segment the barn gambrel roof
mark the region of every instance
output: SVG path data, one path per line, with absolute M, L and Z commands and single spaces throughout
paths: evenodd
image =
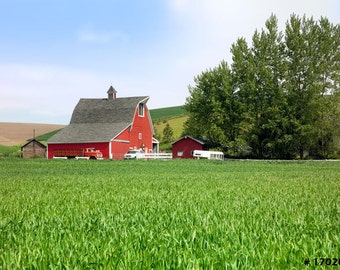
M 140 96 L 138 97 L 130 97 L 111 99 L 80 99 L 73 112 L 71 119 L 70 124 L 53 136 L 47 141 L 48 144 L 59 143 L 74 143 L 97 142 L 108 142 L 113 139 L 133 123 L 135 111 L 140 103 L 146 103 L 150 97 L 146 96 Z

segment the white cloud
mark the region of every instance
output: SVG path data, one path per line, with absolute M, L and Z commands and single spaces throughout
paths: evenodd
M 332 23 L 339 23 L 339 4 L 337 0 L 325 0 L 321 2 L 317 0 L 260 0 L 256 1 L 252 0 L 241 0 L 237 1 L 231 0 L 169 0 L 175 17 L 178 21 L 181 28 L 185 28 L 186 33 L 197 40 L 196 44 L 201 47 L 214 48 L 216 45 L 219 50 L 222 42 L 226 52 L 229 49 L 231 44 L 239 37 L 246 37 L 249 41 L 255 30 L 263 28 L 266 21 L 272 13 L 277 16 L 281 30 L 284 30 L 285 24 L 290 15 L 294 13 L 301 16 L 305 14 L 309 17 L 312 16 L 317 20 L 322 16 L 328 17 Z
M 90 28 L 89 29 L 85 29 L 81 30 L 77 33 L 78 40 L 82 42 L 92 43 L 101 44 L 106 44 L 112 42 L 120 43 L 125 44 L 128 40 L 128 36 L 120 31 L 114 30 L 104 31 L 106 30 L 96 31 Z
M 38 114 L 48 116 L 63 116 L 71 114 L 75 105 L 81 97 L 105 97 L 105 89 L 109 87 L 109 80 L 107 76 L 89 72 L 82 70 L 76 70 L 63 67 L 16 64 L 9 65 L 0 65 L 0 80 L 2 87 L 0 94 L 0 108 L 5 111 L 1 116 L 5 122 L 6 116 L 6 111 L 24 110 L 28 114 Z M 69 120 L 65 118 L 65 123 Z
M 191 4 L 192 4 L 190 0 L 170 0 L 169 3 L 170 1 L 170 6 L 177 12 L 181 12 L 187 10 Z
M 178 48 L 177 51 L 183 51 L 178 56 L 178 61 L 183 69 L 182 72 L 189 76 L 192 72 L 196 72 L 190 79 L 207 69 L 218 65 L 221 60 L 225 60 L 231 64 L 231 58 L 230 49 L 232 44 L 240 37 L 245 37 L 249 43 L 256 29 L 260 29 L 265 27 L 265 21 L 273 14 L 277 16 L 279 23 L 279 29 L 284 31 L 286 21 L 289 20 L 290 16 L 294 13 L 300 16 L 305 14 L 309 17 L 313 16 L 316 20 L 323 16 L 327 17 L 332 23 L 339 23 L 339 16 L 340 12 L 339 7 L 338 0 L 325 0 L 321 2 L 317 0 L 260 0 L 256 1 L 252 0 L 169 0 L 169 4 L 174 20 L 177 24 L 178 33 L 174 47 Z
M 225 60 L 231 65 L 231 56 L 230 49 L 232 44 L 240 37 L 245 37 L 249 43 L 256 29 L 260 29 L 265 27 L 265 21 L 273 14 L 277 16 L 280 30 L 284 30 L 286 22 L 293 13 L 301 16 L 305 14 L 309 17 L 313 16 L 316 20 L 323 16 L 327 17 L 333 23 L 339 23 L 339 17 L 340 13 L 338 0 L 326 0 L 322 1 L 316 0 L 241 0 L 237 1 L 231 0 L 167 0 L 176 30 L 174 35 L 171 52 L 177 52 L 169 57 L 169 70 L 168 74 L 173 73 L 174 78 L 171 82 L 177 94 L 181 96 L 181 100 L 185 101 L 185 97 L 189 94 L 187 88 L 187 84 L 193 84 L 193 78 L 209 68 L 217 66 L 221 60 Z
M 183 93 L 178 94 L 178 88 L 173 89 L 173 85 L 167 85 L 169 82 L 168 74 L 163 74 L 161 69 L 154 73 L 151 70 L 147 77 L 145 74 L 119 74 L 114 72 L 110 73 L 98 70 L 97 72 L 60 66 L 29 65 L 27 64 L 13 64 L 9 65 L 0 65 L 0 83 L 2 87 L 0 93 L 0 121 L 55 123 L 67 124 L 69 121 L 74 108 L 80 98 L 106 98 L 106 91 L 112 84 L 118 92 L 118 97 L 137 96 L 146 95 L 150 96 L 150 100 L 148 104 L 149 108 L 155 108 L 179 105 L 183 104 L 184 100 Z

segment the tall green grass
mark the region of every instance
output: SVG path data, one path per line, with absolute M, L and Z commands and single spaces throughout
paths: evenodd
M 207 160 L 135 161 L 28 160 L 2 159 L 0 165 L 0 268 L 5 269 L 207 269 L 305 269 L 303 262 L 306 258 L 338 257 L 340 253 L 340 194 L 339 187 L 340 175 L 339 162 L 219 162 Z
M 20 157 L 21 153 L 21 147 L 19 145 L 9 146 L 0 145 L 0 158 L 7 157 Z

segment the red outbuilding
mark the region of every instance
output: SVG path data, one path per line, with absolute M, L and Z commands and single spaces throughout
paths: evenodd
M 103 99 L 80 99 L 73 112 L 69 125 L 53 136 L 47 142 L 47 158 L 53 158 L 55 153 L 59 153 L 77 151 L 81 149 L 90 149 L 99 150 L 105 159 L 123 159 L 126 152 L 132 149 L 143 149 L 146 153 L 154 152 L 158 152 L 158 141 L 153 138 L 154 131 L 152 121 L 146 104 L 149 99 L 148 96 L 117 98 L 117 91 L 111 86 L 107 92 L 108 97 Z
M 202 141 L 194 138 L 190 136 L 185 136 L 172 143 L 172 154 L 173 158 L 184 158 L 188 159 L 193 158 L 193 151 L 196 150 L 206 150 L 205 144 L 206 143 Z

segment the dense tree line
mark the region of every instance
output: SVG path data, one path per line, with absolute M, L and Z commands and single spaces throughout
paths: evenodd
M 283 158 L 288 159 L 298 157 L 303 158 L 306 153 L 323 158 L 328 157 L 338 151 L 340 131 L 340 27 L 329 22 L 328 18 L 321 18 L 318 22 L 311 18 L 292 15 L 286 23 L 285 32 L 278 30 L 277 16 L 273 15 L 265 22 L 265 28 L 254 33 L 250 46 L 244 38 L 240 38 L 231 46 L 232 62 L 230 66 L 224 60 L 216 67 L 205 71 L 194 78 L 195 86 L 189 86 L 190 95 L 186 101 L 186 108 L 189 113 L 189 118 L 185 125 L 184 134 L 207 138 L 219 144 L 221 149 L 231 156 L 240 156 L 245 155 L 258 158 Z

